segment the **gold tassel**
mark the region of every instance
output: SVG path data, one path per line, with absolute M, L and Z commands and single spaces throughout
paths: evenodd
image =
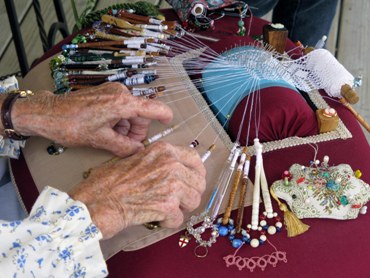
M 287 236 L 290 237 L 294 237 L 299 235 L 302 234 L 308 230 L 310 226 L 304 223 L 292 212 L 288 209 L 287 205 L 281 202 L 280 201 L 271 187 L 270 190 L 271 195 L 277 202 L 279 206 L 280 210 L 284 212 L 284 222 L 287 232 Z

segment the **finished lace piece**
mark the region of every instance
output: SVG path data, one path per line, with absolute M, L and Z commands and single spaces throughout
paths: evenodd
M 267 254 L 260 257 L 242 257 L 237 254 L 243 246 L 242 244 L 233 254 L 228 255 L 223 258 L 225 262 L 227 267 L 235 265 L 241 272 L 244 268 L 248 268 L 252 273 L 256 268 L 260 268 L 263 272 L 268 265 L 275 267 L 280 262 L 287 263 L 286 252 L 277 250 L 275 246 L 270 243 L 270 241 L 266 240 L 274 249 L 275 251 L 270 254 Z

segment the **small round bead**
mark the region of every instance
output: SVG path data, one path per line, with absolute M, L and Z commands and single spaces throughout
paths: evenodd
M 355 173 L 354 172 L 356 178 L 360 179 L 362 175 L 362 172 L 360 170 L 356 170 Z
M 219 227 L 219 231 L 218 231 L 220 236 L 226 236 L 228 234 L 229 230 L 228 231 L 227 227 L 223 226 L 221 226 Z
M 267 231 L 270 235 L 274 235 L 276 232 L 276 227 L 274 226 L 269 226 L 268 230 Z
M 266 220 L 261 220 L 260 223 L 261 226 L 266 226 L 267 224 Z
M 243 230 L 242 228 L 241 234 L 244 236 L 249 237 L 249 235 L 244 228 Z
M 57 153 L 57 152 L 56 148 L 52 145 L 50 145 L 47 149 L 48 154 L 53 155 Z
M 367 206 L 363 206 L 362 208 L 361 206 L 360 213 L 362 214 L 366 214 L 367 212 Z
M 250 246 L 254 248 L 257 248 L 258 247 L 260 243 L 258 239 L 252 239 L 250 242 Z
M 324 163 L 328 163 L 329 161 L 329 156 L 325 155 L 323 159 L 323 161 Z
M 219 236 L 219 232 L 217 230 L 213 230 L 211 234 L 213 237 L 218 237 Z
M 283 225 L 282 222 L 276 222 L 275 226 L 278 228 L 282 228 Z
M 259 231 L 263 230 L 262 229 L 261 225 L 260 227 L 259 225 L 257 229 L 259 230 L 257 231 Z
M 232 246 L 235 248 L 239 248 L 243 243 L 244 242 L 240 239 L 233 239 L 232 242 Z
M 266 235 L 261 235 L 260 238 L 260 240 L 264 241 L 268 240 L 267 239 Z

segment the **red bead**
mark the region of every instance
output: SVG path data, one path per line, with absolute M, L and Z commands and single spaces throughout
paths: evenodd
M 361 208 L 361 205 L 359 204 L 355 204 L 350 207 L 354 208 Z
M 297 179 L 296 183 L 297 181 L 297 184 L 301 183 L 306 179 L 303 177 L 299 177 L 301 178 Z

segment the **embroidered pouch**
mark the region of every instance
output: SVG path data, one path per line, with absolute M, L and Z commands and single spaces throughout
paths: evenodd
M 289 170 L 284 172 L 282 179 L 274 182 L 271 188 L 278 198 L 285 200 L 292 211 L 299 218 L 327 218 L 343 220 L 357 218 L 359 212 L 366 213 L 366 206 L 363 206 L 370 200 L 370 190 L 369 185 L 357 177 L 351 167 L 347 164 L 329 167 L 322 163 L 321 167 L 307 167 L 297 164 L 292 165 Z

